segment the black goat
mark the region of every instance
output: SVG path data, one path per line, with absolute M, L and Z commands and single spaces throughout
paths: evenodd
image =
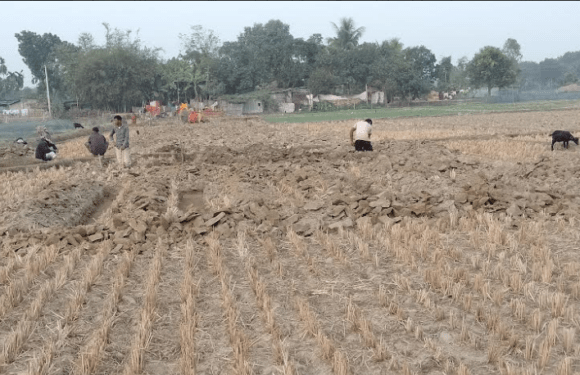
M 552 137 L 552 143 L 551 148 L 553 152 L 553 149 L 554 143 L 559 142 L 563 142 L 563 145 L 567 150 L 569 141 L 575 142 L 578 146 L 579 142 L 579 138 L 577 137 L 572 136 L 572 134 L 568 131 L 564 131 L 558 130 L 549 135 L 553 136 Z
M 78 128 L 83 129 L 85 128 L 80 124 L 78 123 L 74 123 L 74 128 L 76 129 L 80 129 Z

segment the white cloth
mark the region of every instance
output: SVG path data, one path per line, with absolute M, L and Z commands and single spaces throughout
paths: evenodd
M 355 134 L 355 141 L 357 140 L 366 141 L 370 141 L 370 137 L 372 133 L 372 125 L 365 121 L 358 121 L 353 127 L 353 129 L 356 129 Z
M 126 167 L 130 167 L 131 165 L 130 150 L 129 148 L 124 148 L 126 149 L 122 150 L 119 148 L 115 148 L 117 161 L 121 166 L 123 165 Z

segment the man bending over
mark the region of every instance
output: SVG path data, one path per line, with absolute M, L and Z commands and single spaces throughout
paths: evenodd
M 105 137 L 101 134 L 99 134 L 99 127 L 93 127 L 93 133 L 89 137 L 88 142 L 84 144 L 90 152 L 96 157 L 98 157 L 99 163 L 102 167 L 102 158 L 108 148 L 108 143 Z
M 350 130 L 350 139 L 351 145 L 354 145 L 356 151 L 373 151 L 370 139 L 372 132 L 372 119 L 365 119 L 367 120 L 357 122 Z M 355 141 L 353 141 L 353 135 L 356 131 Z

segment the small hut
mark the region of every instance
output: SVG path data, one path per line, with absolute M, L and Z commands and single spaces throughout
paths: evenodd
M 261 100 L 253 99 L 251 99 L 246 101 L 243 105 L 243 114 L 252 114 L 263 113 L 263 104 Z

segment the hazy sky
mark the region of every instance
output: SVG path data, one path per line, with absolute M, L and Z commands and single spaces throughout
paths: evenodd
M 360 42 L 377 42 L 398 37 L 405 47 L 424 45 L 432 51 L 439 61 L 442 57 L 452 55 L 454 65 L 460 57 L 467 56 L 470 60 L 482 47 L 490 45 L 501 48 L 507 38 L 514 38 L 520 43 L 524 61 L 539 62 L 546 58 L 556 58 L 567 52 L 580 50 L 580 22 L 580 2 L 361 2 L 125 2 L 29 2 L 11 1 L 1 3 L 0 42 L 0 56 L 4 58 L 9 71 L 25 71 L 25 86 L 31 86 L 31 75 L 18 52 L 18 44 L 14 34 L 26 30 L 40 34 L 52 33 L 69 42 L 76 43 L 80 33 L 87 32 L 92 34 L 98 44 L 104 43 L 105 30 L 102 23 L 124 30 L 139 31 L 140 38 L 150 46 L 163 48 L 162 57 L 167 60 L 180 52 L 179 33 L 188 33 L 190 25 L 200 25 L 215 32 L 222 42 L 235 40 L 245 27 L 275 19 L 290 25 L 290 32 L 295 37 L 307 38 L 314 33 L 320 33 L 324 38 L 335 36 L 330 22 L 338 23 L 341 17 L 352 17 L 356 25 L 367 28 Z

